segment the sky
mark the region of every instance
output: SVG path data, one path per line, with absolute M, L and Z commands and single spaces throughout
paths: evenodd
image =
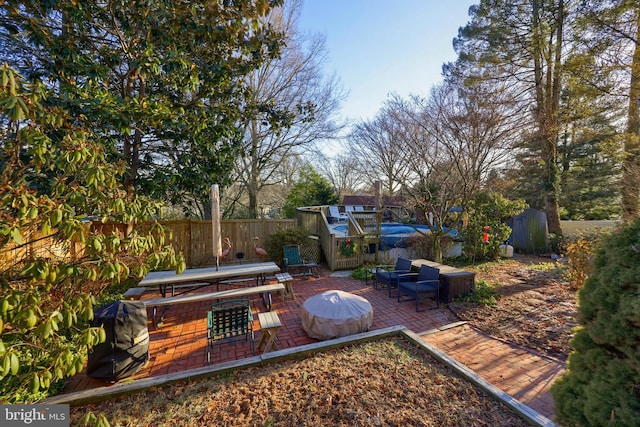
M 348 94 L 339 116 L 352 121 L 371 120 L 382 107 L 389 94 L 395 93 L 403 97 L 413 94 L 428 95 L 430 88 L 442 80 L 441 73 L 443 64 L 457 59 L 451 43 L 457 35 L 458 29 L 469 21 L 468 8 L 479 0 L 305 0 L 299 23 L 299 30 L 325 34 L 328 60 L 323 71 L 328 75 L 335 74 Z

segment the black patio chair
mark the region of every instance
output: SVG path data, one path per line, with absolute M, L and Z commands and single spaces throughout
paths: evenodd
M 435 307 L 428 308 L 429 309 L 439 308 L 440 292 L 439 269 L 425 265 L 422 265 L 416 278 L 412 280 L 406 280 L 402 277 L 398 283 L 398 302 L 416 300 L 416 312 L 425 311 L 427 308 L 421 310 L 419 308 L 420 302 L 427 298 L 434 298 L 436 303 Z M 403 297 L 411 297 L 408 299 L 403 299 Z
M 411 260 L 405 258 L 399 257 L 396 261 L 395 267 L 391 270 L 387 270 L 388 266 L 376 266 L 375 270 L 374 289 L 388 289 L 389 293 L 389 297 L 392 297 L 392 290 L 397 289 L 399 280 L 402 277 L 408 280 L 418 275 L 415 273 L 411 273 Z M 380 286 L 384 284 L 384 288 Z

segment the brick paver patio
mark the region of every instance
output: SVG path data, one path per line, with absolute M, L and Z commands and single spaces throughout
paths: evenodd
M 330 272 L 324 272 L 320 278 L 296 279 L 293 284 L 297 300 L 288 299 L 283 302 L 279 294 L 273 294 L 273 311 L 277 313 L 282 323 L 276 339 L 279 350 L 317 342 L 307 336 L 303 329 L 300 314 L 303 302 L 309 297 L 328 290 L 337 289 L 364 297 L 372 304 L 374 314 L 372 330 L 402 325 L 419 335 L 496 386 L 550 419 L 554 419 L 553 402 L 549 393 L 549 385 L 563 372 L 564 366 L 562 362 L 540 356 L 520 347 L 494 339 L 466 325 L 449 328 L 445 327 L 459 321 L 444 305 L 438 309 L 417 313 L 413 302 L 398 303 L 395 298 L 389 298 L 387 290 L 377 290 L 361 281 L 345 277 L 329 276 Z M 134 376 L 125 380 L 154 377 L 206 366 L 206 314 L 212 302 L 200 302 L 171 307 L 165 314 L 162 326 L 156 329 L 149 323 L 150 345 L 150 362 Z M 212 364 L 241 359 L 252 355 L 249 343 L 242 341 L 216 346 L 212 358 Z M 105 386 L 105 382 L 92 379 L 82 372 L 69 380 L 65 392 L 70 392 Z M 254 296 L 251 300 L 254 322 L 256 346 L 261 336 L 257 313 L 266 311 L 260 296 Z M 142 299 L 156 298 L 159 293 L 149 289 Z M 200 288 L 199 292 L 211 292 L 211 288 Z

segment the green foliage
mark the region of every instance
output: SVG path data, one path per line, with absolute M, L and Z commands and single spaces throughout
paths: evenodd
M 487 259 L 498 259 L 499 245 L 504 243 L 509 237 L 512 229 L 506 224 L 507 220 L 523 212 L 527 206 L 523 200 L 512 201 L 495 192 L 485 192 L 477 195 L 469 205 L 467 210 L 468 218 L 468 223 L 462 232 L 464 240 L 464 249 L 466 254 L 478 260 Z M 488 232 L 489 236 L 487 243 L 483 241 L 484 226 L 489 226 Z
M 0 278 L 0 402 L 32 402 L 44 397 L 67 378 L 82 370 L 88 349 L 105 339 L 104 329 L 88 327 L 97 297 L 106 286 L 119 283 L 131 277 L 141 277 L 152 268 L 184 268 L 184 261 L 165 245 L 166 236 L 157 223 L 142 228 L 136 222 L 156 214 L 158 207 L 141 198 L 129 196 L 120 184 L 125 169 L 121 163 L 108 163 L 104 148 L 89 130 L 77 126 L 77 121 L 63 110 L 49 104 L 46 91 L 41 83 L 25 84 L 6 64 L 0 71 L 0 169 L 2 183 L 0 194 L 0 251 L 4 263 Z M 124 231 L 100 232 L 99 228 L 83 220 L 88 214 L 129 224 L 131 229 Z
M 301 228 L 286 228 L 277 231 L 267 237 L 266 242 L 266 251 L 267 249 L 269 259 L 277 263 L 282 264 L 284 255 L 283 250 L 284 246 L 288 244 L 296 244 L 301 245 L 301 252 L 303 243 L 305 242 L 309 234 L 307 231 Z
M 471 302 L 491 306 L 495 306 L 500 296 L 494 288 L 498 285 L 496 284 L 488 283 L 483 280 L 476 280 L 475 285 L 474 292 L 468 295 L 463 296 L 456 299 L 456 301 L 467 302 Z
M 111 426 L 106 416 L 103 414 L 96 416 L 92 411 L 88 411 L 88 412 L 84 414 L 76 425 L 81 426 L 105 427 Z
M 283 216 L 286 218 L 295 218 L 297 207 L 309 206 L 332 205 L 339 203 L 339 197 L 330 183 L 309 165 L 301 168 L 300 177 L 286 197 L 286 202 L 283 208 Z
M 183 207 L 191 215 L 198 214 L 206 202 L 209 185 L 214 182 L 226 187 L 236 158 L 242 153 L 243 124 L 252 117 L 261 116 L 264 124 L 277 129 L 285 121 L 259 100 L 253 102 L 246 84 L 246 76 L 267 60 L 278 56 L 282 34 L 274 30 L 264 17 L 282 2 L 278 0 L 210 2 L 158 1 L 131 1 L 110 3 L 108 8 L 103 1 L 62 0 L 54 2 L 0 2 L 0 36 L 4 45 L 11 46 L 12 52 L 2 53 L 0 59 L 9 62 L 29 78 L 38 73 L 56 88 L 55 102 L 66 106 L 77 120 L 85 123 L 111 151 L 110 155 L 127 163 L 127 187 Z
M 371 273 L 370 273 L 366 270 L 368 270 L 374 267 L 374 265 L 368 265 L 364 265 L 359 267 L 353 271 L 351 277 L 358 280 L 365 281 L 371 277 Z
M 604 240 L 597 252 L 592 273 L 579 293 L 578 318 L 580 325 L 572 342 L 573 351 L 569 358 L 567 372 L 552 388 L 558 419 L 563 425 L 588 426 L 615 425 L 636 425 L 640 417 L 640 353 L 640 264 L 640 219 Z

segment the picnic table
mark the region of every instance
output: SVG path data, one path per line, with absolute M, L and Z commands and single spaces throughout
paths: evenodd
M 272 303 L 271 290 L 284 290 L 284 285 L 278 284 L 279 286 L 266 284 L 267 274 L 279 273 L 280 269 L 274 262 L 261 262 L 263 263 L 244 264 L 214 267 L 187 269 L 180 274 L 173 271 L 158 271 L 148 273 L 138 285 L 138 287 L 158 287 L 161 297 L 145 301 L 146 306 L 152 307 L 152 318 L 154 325 L 157 325 L 157 307 L 163 306 L 161 320 L 169 306 L 209 299 L 218 299 L 231 296 L 247 295 L 260 292 L 264 305 L 270 310 Z M 182 293 L 209 285 L 216 285 L 216 291 L 204 294 L 177 296 L 175 292 L 176 288 L 183 288 Z M 223 283 L 231 285 L 243 284 L 245 289 L 220 291 L 219 285 Z M 167 292 L 170 287 L 172 293 L 167 297 Z M 253 277 L 255 277 L 255 288 L 253 285 Z
M 243 264 L 213 267 L 186 269 L 180 275 L 173 271 L 157 271 L 148 273 L 138 285 L 138 287 L 152 287 L 157 286 L 162 297 L 167 297 L 167 288 L 171 288 L 171 296 L 175 296 L 175 288 L 185 288 L 185 292 L 199 287 L 213 285 L 218 285 L 222 283 L 245 282 L 249 278 L 255 277 L 257 285 L 266 283 L 266 275 L 279 272 L 280 268 L 273 262 L 260 262 L 262 263 Z

